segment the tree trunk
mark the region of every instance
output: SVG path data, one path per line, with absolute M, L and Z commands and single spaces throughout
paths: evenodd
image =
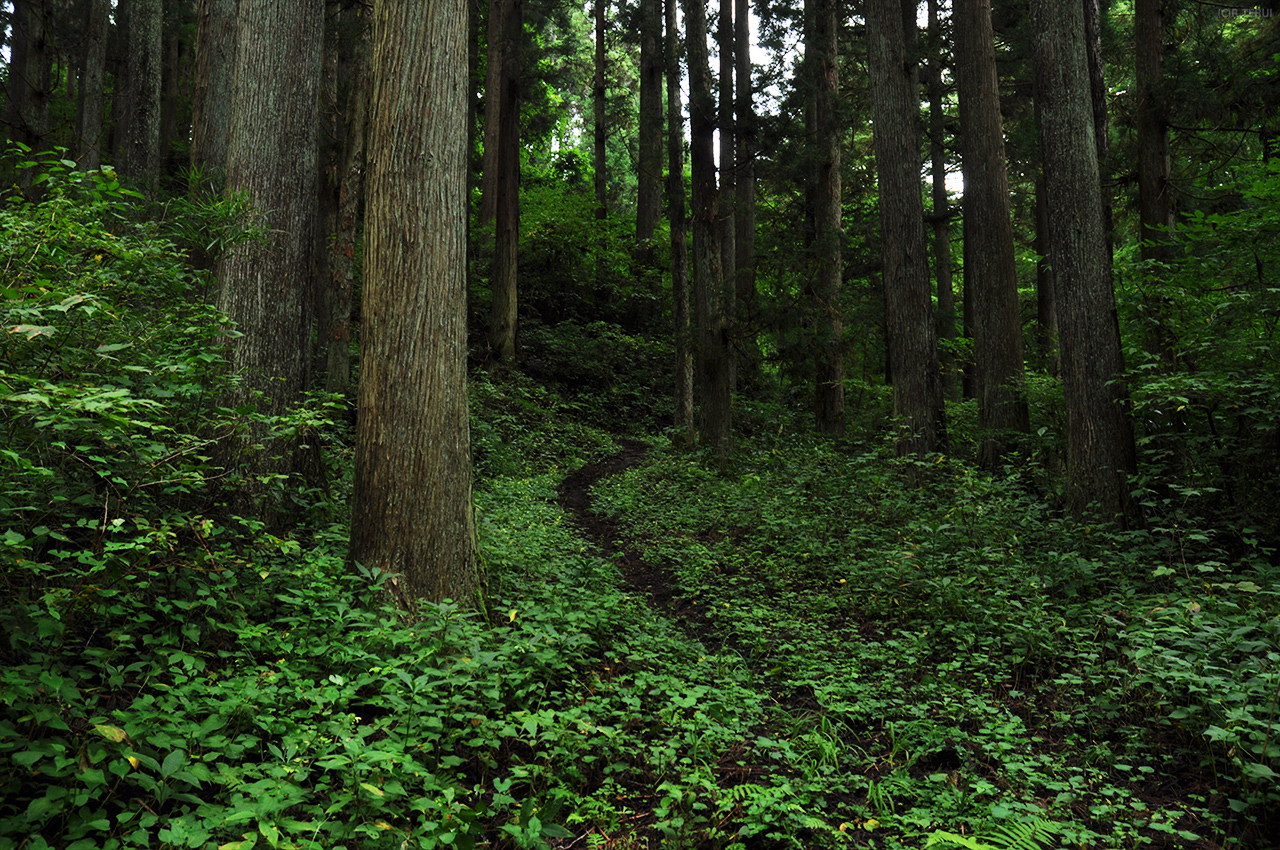
M 718 211 L 713 138 L 716 115 L 708 56 L 705 5 L 701 0 L 684 0 L 690 93 L 690 143 L 692 178 L 692 222 L 694 298 L 697 329 L 701 441 L 713 448 L 723 463 L 731 452 L 731 379 L 718 234 Z
M 1033 0 L 1037 37 L 1035 47 L 1036 92 L 1047 203 L 1050 210 L 1050 258 L 1055 276 L 1061 367 L 1067 422 L 1067 511 L 1076 518 L 1099 517 L 1128 526 L 1138 520 L 1138 510 L 1131 497 L 1128 476 L 1136 470 L 1132 427 L 1127 415 L 1127 393 L 1120 382 L 1123 365 L 1106 237 L 1098 195 L 1080 188 L 1098 186 L 1097 160 L 1086 58 L 1082 4 L 1047 0 Z
M 163 59 L 163 13 L 161 0 L 131 0 L 129 7 L 129 46 L 128 59 L 129 115 L 123 143 L 120 171 L 143 187 L 146 192 L 154 193 L 158 187 L 160 170 L 161 106 Z
M 736 358 L 732 342 L 736 326 L 735 215 L 736 192 L 735 185 L 736 166 L 734 160 L 736 154 L 734 116 L 735 31 L 733 18 L 734 0 L 720 0 L 718 37 L 719 57 L 719 112 L 718 116 L 720 193 L 719 208 L 719 230 L 721 273 L 724 283 L 721 288 L 726 326 L 725 332 L 730 341 L 727 352 L 731 393 L 737 381 Z
M 193 175 L 215 187 L 225 174 L 229 136 L 232 82 L 235 65 L 237 0 L 200 0 L 197 12 L 196 61 L 194 95 L 192 107 L 191 166 Z
M 497 170 L 495 189 L 495 254 L 491 282 L 491 305 L 488 343 L 491 357 L 501 370 L 510 367 L 515 361 L 517 336 L 520 151 L 519 126 L 520 99 L 519 82 L 523 34 L 523 0 L 511 0 L 503 13 L 504 45 L 500 88 Z
M 740 341 L 740 351 L 735 363 L 739 383 L 757 383 L 760 355 L 753 329 L 757 310 L 755 271 L 755 229 L 754 113 L 752 98 L 752 67 L 750 53 L 749 0 L 737 0 L 735 17 L 736 37 L 736 67 L 735 182 L 737 189 L 735 209 L 735 246 L 734 279 L 737 336 Z
M 838 39 L 838 0 L 809 0 L 815 3 L 812 45 L 806 47 L 806 66 L 810 69 L 815 90 L 815 153 L 814 157 L 815 217 L 818 280 L 815 289 L 819 337 L 823 345 L 818 357 L 815 392 L 815 418 L 817 430 L 823 433 L 837 435 L 843 432 L 845 423 L 843 317 L 840 300 L 842 277 L 842 245 L 841 162 L 839 114 Z
M 467 79 L 466 0 L 439 0 L 431 3 L 378 2 L 374 7 L 374 89 L 369 132 L 369 196 L 364 245 L 362 347 L 350 555 L 356 563 L 391 574 L 388 587 L 398 602 L 411 611 L 419 600 L 475 602 L 478 588 L 477 545 L 472 503 L 466 362 Z
M 241 0 L 237 58 L 227 165 L 227 192 L 244 192 L 253 200 L 266 235 L 265 243 L 256 241 L 236 247 L 218 262 L 219 306 L 235 323 L 241 335 L 230 342 L 230 358 L 233 368 L 244 377 L 232 404 L 256 403 L 260 412 L 277 417 L 298 406 L 309 383 L 313 321 L 313 259 L 317 190 L 317 117 L 322 45 L 323 0 Z M 295 441 L 275 441 L 261 451 L 245 444 L 229 448 L 239 454 L 229 459 L 255 475 L 315 475 L 314 456 L 301 450 Z M 266 512 L 272 518 L 280 506 L 268 497 Z
M 661 210 L 661 192 L 663 132 L 662 107 L 663 64 L 659 44 L 662 27 L 662 13 L 661 0 L 641 0 L 640 7 L 641 42 L 640 63 L 639 156 L 638 169 L 636 241 L 642 259 L 653 254 L 649 248 Z
M 76 156 L 79 168 L 86 171 L 97 170 L 101 165 L 106 47 L 110 10 L 110 0 L 89 0 L 86 10 L 84 53 L 77 111 L 77 133 Z
M 49 48 L 46 21 L 49 11 L 46 0 L 17 0 L 13 3 L 9 73 L 6 82 L 6 93 L 9 99 L 7 119 L 10 130 L 10 139 L 38 152 L 45 147 L 49 129 L 49 102 L 51 94 L 51 52 Z M 20 176 L 20 186 L 29 197 L 34 197 L 37 191 L 33 185 L 35 170 L 27 169 Z
M 1050 218 L 1044 177 L 1040 174 L 1035 183 L 1035 197 L 1036 225 L 1033 248 L 1038 257 L 1036 267 L 1037 323 L 1036 340 L 1043 366 L 1048 373 L 1055 376 L 1059 375 L 1060 365 L 1058 361 L 1057 344 L 1058 335 L 1053 270 L 1048 258 L 1050 241 L 1049 236 Z
M 867 0 L 866 10 L 870 84 L 879 193 L 888 352 L 893 378 L 894 415 L 903 431 L 898 442 L 900 453 L 922 455 L 946 448 L 945 419 L 923 225 L 923 205 L 920 178 L 921 166 L 917 69 L 907 50 L 908 39 L 904 22 L 915 4 L 908 0 Z
M 944 60 L 944 39 L 938 14 L 938 0 L 928 0 L 928 26 L 933 39 L 928 85 L 930 101 L 930 124 L 929 129 L 931 164 L 932 221 L 934 244 L 934 271 L 937 293 L 937 334 L 940 341 L 954 342 L 957 334 L 954 289 L 953 285 L 950 219 L 952 214 L 947 186 L 946 148 L 944 143 L 945 121 L 943 102 L 944 88 L 943 72 Z M 944 345 L 939 352 L 944 398 L 958 400 L 960 389 L 960 367 L 952 351 Z
M 1158 90 L 1163 76 L 1164 48 L 1163 0 L 1135 0 L 1135 76 L 1137 91 L 1136 123 L 1138 147 L 1138 176 L 1141 252 L 1143 260 L 1162 260 L 1167 258 L 1168 229 L 1173 225 L 1168 189 L 1169 173 L 1169 142 L 1165 104 Z
M 1084 4 L 1087 59 L 1089 71 L 1095 142 L 1099 164 L 1101 201 L 1103 208 L 1103 224 L 1107 236 L 1109 253 L 1113 254 L 1114 237 L 1112 187 L 1110 168 L 1109 123 L 1107 108 L 1107 93 L 1101 35 L 1102 15 L 1099 0 L 1083 0 Z
M 667 151 L 668 161 L 667 197 L 671 237 L 672 284 L 674 300 L 675 370 L 676 383 L 674 427 L 687 445 L 692 445 L 695 437 L 693 391 L 693 368 L 688 255 L 687 251 L 683 146 L 684 142 L 680 87 L 681 69 L 678 52 L 679 40 L 676 19 L 676 0 L 665 0 L 665 66 L 668 116 Z
M 607 218 L 607 199 L 606 116 L 607 94 L 605 69 L 607 60 L 606 41 L 606 0 L 596 0 L 594 5 L 595 45 L 593 92 L 593 142 L 594 186 L 596 206 L 596 219 L 602 221 Z M 597 277 L 600 277 L 600 258 L 597 262 Z
M 980 434 L 979 465 L 986 470 L 996 471 L 1009 447 L 1010 433 L 1029 431 L 1019 300 L 1007 172 L 989 0 L 955 0 L 956 55 L 964 177 L 964 227 L 966 248 L 965 287 L 973 301 L 975 360 L 975 383 Z
M 506 54 L 507 37 L 503 23 L 515 0 L 490 0 L 487 37 L 487 65 L 485 85 L 485 102 L 480 212 L 478 221 L 481 241 L 487 245 L 493 239 L 487 231 L 495 222 L 497 206 L 499 164 L 501 147 L 499 140 L 501 122 L 502 88 L 505 77 L 503 64 Z

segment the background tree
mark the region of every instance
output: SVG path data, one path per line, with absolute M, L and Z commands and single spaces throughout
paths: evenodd
M 121 173 L 133 179 L 153 193 L 157 189 L 161 167 L 161 101 L 163 70 L 163 8 L 161 0 L 130 0 L 128 22 L 128 67 L 127 71 L 129 112 L 127 125 L 124 129 L 119 166 Z
M 76 159 L 82 170 L 91 171 L 100 167 L 103 144 L 103 114 L 105 91 L 106 46 L 109 28 L 110 0 L 88 0 L 85 6 L 84 51 L 76 120 Z
M 690 314 L 689 266 L 687 253 L 684 169 L 684 124 L 680 90 L 681 71 L 679 34 L 677 26 L 677 0 L 665 0 L 665 69 L 667 104 L 667 214 L 670 228 L 675 366 L 675 410 L 674 425 L 682 440 L 691 445 L 695 437 L 694 414 L 694 380 L 692 334 Z
M 317 195 L 317 117 L 322 46 L 323 0 L 241 0 L 236 68 L 227 169 L 227 192 L 245 192 L 255 205 L 266 235 L 264 241 L 239 245 L 220 260 L 217 267 L 218 305 L 235 323 L 240 335 L 231 341 L 229 356 L 232 367 L 244 377 L 235 404 L 254 403 L 262 413 L 279 416 L 296 407 L 309 387 L 313 323 L 313 258 Z M 264 478 L 277 475 L 314 474 L 314 456 L 291 441 L 278 441 L 259 451 L 250 445 L 233 446 L 232 462 L 245 465 Z
M 929 122 L 928 130 L 930 154 L 932 208 L 929 219 L 933 230 L 934 260 L 934 275 L 936 283 L 937 333 L 940 344 L 939 358 L 942 375 L 944 398 L 951 400 L 958 399 L 960 387 L 960 368 L 953 350 L 956 334 L 955 300 L 953 283 L 950 221 L 952 214 L 947 183 L 946 115 L 944 111 L 946 48 L 950 41 L 939 16 L 939 0 L 929 0 L 927 9 L 930 59 L 928 70 Z
M 923 454 L 944 448 L 947 439 L 924 235 L 920 172 L 918 77 L 915 63 L 908 51 L 906 26 L 915 27 L 914 4 L 906 0 L 867 0 L 866 10 L 870 84 L 879 193 L 888 358 L 893 388 L 893 412 L 904 432 L 898 448 L 905 453 Z
M 983 431 L 979 465 L 994 472 L 1007 450 L 1010 432 L 1026 432 L 1030 427 L 1025 397 L 1022 334 L 1004 142 L 989 0 L 955 0 L 956 56 L 964 178 L 965 289 L 972 306 L 978 424 Z
M 1067 510 L 1076 517 L 1095 515 L 1131 526 L 1139 518 L 1127 478 L 1136 470 L 1132 427 L 1127 416 L 1127 393 L 1120 379 L 1123 367 L 1110 260 L 1099 195 L 1080 188 L 1098 186 L 1097 159 L 1086 57 L 1083 5 L 1035 0 L 1032 6 L 1037 33 L 1035 55 L 1037 110 L 1040 124 L 1049 225 L 1049 255 L 1053 268 L 1067 425 Z
M 197 27 L 194 94 L 192 107 L 191 164 L 194 173 L 202 173 L 219 178 L 225 175 L 237 33 L 236 20 L 238 0 L 199 0 L 196 23 Z
M 638 135 L 638 146 L 636 239 L 642 254 L 652 253 L 646 246 L 653 238 L 661 212 L 663 140 L 662 96 L 663 92 L 663 59 L 660 47 L 662 30 L 662 0 L 640 0 L 639 14 L 640 30 L 640 101 Z
M 843 234 L 841 183 L 841 128 L 839 102 L 838 2 L 834 0 L 810 0 L 814 5 L 812 33 L 813 39 L 806 47 L 806 64 L 813 76 L 816 135 L 814 139 L 815 235 L 818 280 L 815 290 L 820 336 L 825 342 L 818 357 L 814 406 L 817 429 L 822 433 L 841 434 L 845 425 L 843 316 L 841 300 Z
M 369 207 L 366 219 L 362 351 L 350 554 L 356 562 L 394 574 L 389 585 L 398 601 L 410 609 L 418 599 L 473 601 L 478 583 L 472 498 L 466 363 L 466 241 L 467 193 L 466 0 L 413 4 L 380 0 L 374 10 L 374 90 L 369 137 Z

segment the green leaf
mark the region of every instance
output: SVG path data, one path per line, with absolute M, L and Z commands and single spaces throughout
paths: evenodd
M 179 749 L 170 753 L 164 760 L 160 768 L 160 774 L 162 778 L 167 778 L 173 775 L 181 766 L 186 756 L 185 750 Z

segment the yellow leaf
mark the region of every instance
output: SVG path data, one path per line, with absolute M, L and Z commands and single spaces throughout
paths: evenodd
M 880 826 L 880 822 L 875 819 L 869 819 L 863 823 L 863 828 L 868 831 L 876 829 Z
M 378 821 L 374 823 L 375 827 L 382 830 L 388 830 L 393 829 L 391 825 L 385 821 Z
M 98 724 L 93 727 L 99 734 L 116 743 L 121 743 L 127 740 L 128 737 L 124 730 L 115 726 L 103 724 Z
M 138 769 L 140 765 L 140 761 L 135 757 L 131 756 L 126 759 L 131 765 L 134 769 Z
M 361 782 L 360 786 L 375 796 L 380 798 L 385 796 L 385 792 L 381 789 L 369 783 Z
M 512 609 L 509 613 L 509 622 L 514 622 L 517 616 L 517 609 Z

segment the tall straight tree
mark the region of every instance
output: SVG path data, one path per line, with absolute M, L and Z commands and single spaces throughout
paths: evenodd
M 918 69 L 908 49 L 907 26 L 915 28 L 915 3 L 911 0 L 867 0 L 866 11 L 870 85 L 879 194 L 888 355 L 893 387 L 894 415 L 904 430 L 898 445 L 900 452 L 921 455 L 946 447 L 945 418 L 923 224 L 918 86 Z
M 750 32 L 750 12 L 748 0 L 736 0 L 735 16 L 736 104 L 734 139 L 736 143 L 735 166 L 736 201 L 734 209 L 736 259 L 734 263 L 735 306 L 737 311 L 736 335 L 741 342 L 739 356 L 735 358 L 736 373 L 740 381 L 753 381 L 759 367 L 758 347 L 750 329 L 753 325 L 756 308 L 755 285 L 755 239 L 756 235 L 754 145 L 755 124 Z
M 1033 0 L 1032 7 L 1037 34 L 1035 43 L 1036 109 L 1039 120 L 1049 228 L 1049 257 L 1053 268 L 1067 426 L 1067 511 L 1077 517 L 1100 516 L 1128 526 L 1139 518 L 1127 479 L 1136 469 L 1132 426 L 1127 415 L 1127 393 L 1120 382 L 1123 365 L 1109 253 L 1098 193 L 1081 188 L 1098 186 L 1098 169 L 1086 58 L 1083 4 L 1046 0 Z
M 85 171 L 97 170 L 101 166 L 106 48 L 110 13 L 110 0 L 89 0 L 86 9 L 82 73 L 77 108 L 76 132 L 77 136 L 76 155 L 78 166 Z
M 607 96 L 606 71 L 607 58 L 606 25 L 606 0 L 595 0 L 593 11 L 595 30 L 595 43 L 593 89 L 593 148 L 594 184 L 597 220 L 604 220 L 608 215 L 607 199 L 607 164 L 606 147 L 607 137 L 606 118 Z M 598 258 L 597 264 L 598 270 L 602 264 Z
M 226 170 L 237 31 L 236 22 L 238 0 L 199 0 L 197 11 L 196 57 L 190 152 L 192 173 L 215 178 L 223 176 Z
M 736 316 L 734 279 L 736 256 L 735 240 L 736 168 L 734 80 L 735 56 L 734 0 L 720 0 L 718 37 L 719 59 L 719 112 L 718 119 L 720 195 L 719 210 L 719 229 L 721 273 L 727 284 L 722 289 L 727 326 L 726 331 L 732 340 Z M 736 366 L 733 346 L 729 347 L 731 389 L 736 380 Z
M 694 299 L 698 342 L 698 383 L 701 441 L 712 448 L 723 461 L 731 451 L 731 370 L 718 232 L 718 209 L 713 138 L 716 115 L 707 46 L 706 8 L 702 0 L 685 0 L 683 5 L 690 91 L 690 146 L 692 177 L 692 234 Z
M 10 139 L 36 150 L 44 148 L 49 130 L 49 101 L 51 93 L 51 56 L 46 19 L 49 13 L 47 0 L 14 0 L 11 16 L 9 70 L 5 85 L 8 108 L 6 118 L 10 131 Z M 31 191 L 35 170 L 25 170 L 21 178 L 24 190 Z
M 1141 251 L 1143 260 L 1160 260 L 1167 257 L 1168 229 L 1172 224 L 1169 188 L 1170 161 L 1167 110 L 1160 92 L 1164 60 L 1164 0 L 1136 0 L 1134 16 L 1137 104 L 1135 119 L 1138 147 L 1138 178 Z
M 419 599 L 473 602 L 478 585 L 476 536 L 472 503 L 466 361 L 467 79 L 467 0 L 436 0 L 426 3 L 377 0 L 374 9 L 374 87 L 368 144 L 370 163 L 364 249 L 362 352 L 350 553 L 354 562 L 392 574 L 388 585 L 399 604 L 411 609 Z
M 230 362 L 243 379 L 233 403 L 255 402 L 261 412 L 278 416 L 297 406 L 309 385 L 313 323 L 313 256 L 317 201 L 317 116 L 322 47 L 323 0 L 241 0 L 236 68 L 227 163 L 226 191 L 246 193 L 256 206 L 266 238 L 239 246 L 220 259 L 216 272 L 219 287 L 218 306 L 235 322 L 240 335 L 230 343 Z M 314 455 L 281 440 L 261 451 L 248 444 L 228 448 L 240 454 L 230 459 L 261 476 L 313 473 Z
M 128 79 L 130 112 L 122 143 L 120 171 L 153 192 L 158 188 L 161 151 L 161 105 L 163 61 L 163 10 L 161 0 L 130 0 L 128 21 L 129 32 Z
M 653 237 L 661 209 L 661 188 L 663 145 L 662 89 L 663 85 L 663 63 L 660 45 L 662 26 L 662 0 L 641 0 L 639 8 L 640 18 L 640 91 L 638 154 L 636 239 L 644 255 L 652 253 L 646 247 Z
M 1025 380 L 1020 311 L 1004 141 L 989 0 L 954 0 L 953 12 L 956 34 L 956 58 L 964 179 L 965 287 L 972 306 L 975 359 L 975 391 L 981 437 L 979 464 L 988 471 L 997 469 L 1008 447 L 1010 434 L 1030 430 L 1024 388 Z
M 818 276 L 815 292 L 824 346 L 818 357 L 814 405 L 816 426 L 821 433 L 836 434 L 843 433 L 845 416 L 843 322 L 840 300 L 842 277 L 842 218 L 838 56 L 838 0 L 809 0 L 814 6 L 811 29 L 812 43 L 806 46 L 806 67 L 810 69 L 815 93 L 815 128 L 814 149 L 815 224 Z
M 518 266 L 520 151 L 519 129 L 520 95 L 519 83 L 523 41 L 523 0 L 506 0 L 501 17 L 501 28 L 503 45 L 500 82 L 497 92 L 490 92 L 487 96 L 499 98 L 498 117 L 496 175 L 493 187 L 495 202 L 495 247 L 493 271 L 491 277 L 491 301 L 488 343 L 491 357 L 503 369 L 514 363 L 516 348 L 518 305 Z
M 680 92 L 681 72 L 677 23 L 677 0 L 665 0 L 665 64 L 667 103 L 667 154 L 668 158 L 667 205 L 671 237 L 671 268 L 674 303 L 675 363 L 676 388 L 674 426 L 686 444 L 692 444 L 695 437 L 694 415 L 693 366 L 690 314 L 689 272 L 685 202 L 683 117 Z
M 944 86 L 945 38 L 939 15 L 939 0 L 928 0 L 927 12 L 931 46 L 928 84 L 929 98 L 929 130 L 932 182 L 931 189 L 932 211 L 931 220 L 934 244 L 934 275 L 936 283 L 937 319 L 937 333 L 940 341 L 954 341 L 956 336 L 955 298 L 953 285 L 950 218 L 952 213 L 947 185 L 947 148 L 945 144 Z M 939 352 L 944 398 L 958 399 L 960 386 L 958 365 L 955 357 L 944 344 Z

